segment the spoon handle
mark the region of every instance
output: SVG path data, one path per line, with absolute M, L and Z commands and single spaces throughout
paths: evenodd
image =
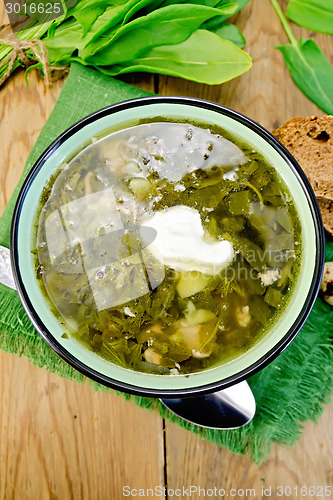
M 16 287 L 13 275 L 12 270 L 10 259 L 10 251 L 7 247 L 0 246 L 0 283 L 15 290 L 16 290 Z
M 234 429 L 245 426 L 253 419 L 256 409 L 256 404 L 254 396 L 247 382 L 243 381 L 226 389 L 204 395 L 184 398 L 164 398 L 160 400 L 170 411 L 179 417 L 191 423 L 204 428 L 224 430 L 229 429 Z

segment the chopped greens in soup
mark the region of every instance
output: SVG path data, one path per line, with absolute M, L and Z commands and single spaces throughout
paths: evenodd
M 258 153 L 214 126 L 177 121 L 172 122 L 157 118 L 112 133 L 100 139 L 93 138 L 92 143 L 61 168 L 55 180 L 50 181 L 42 196 L 36 240 L 36 269 L 45 293 L 73 336 L 104 358 L 123 367 L 155 374 L 186 374 L 203 370 L 228 361 L 242 354 L 260 340 L 285 309 L 298 272 L 301 249 L 300 224 L 288 189 L 273 167 Z

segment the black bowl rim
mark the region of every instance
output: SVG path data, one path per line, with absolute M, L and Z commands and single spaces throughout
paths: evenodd
M 25 310 L 30 320 L 40 335 L 53 350 L 70 365 L 94 381 L 113 389 L 144 397 L 191 397 L 221 390 L 238 383 L 253 375 L 266 366 L 285 350 L 303 326 L 314 304 L 320 286 L 324 262 L 324 230 L 318 205 L 310 183 L 299 165 L 290 153 L 273 135 L 260 125 L 242 114 L 223 105 L 196 98 L 173 96 L 153 96 L 133 99 L 111 105 L 96 111 L 85 117 L 67 129 L 53 141 L 36 162 L 22 185 L 15 207 L 12 221 L 10 243 L 12 268 L 19 296 Z M 58 342 L 41 320 L 37 312 L 32 305 L 22 280 L 19 267 L 17 241 L 18 223 L 23 202 L 34 178 L 49 156 L 53 154 L 63 142 L 87 125 L 98 119 L 132 107 L 144 106 L 159 103 L 182 104 L 211 110 L 223 114 L 241 123 L 256 133 L 272 146 L 286 162 L 298 180 L 307 198 L 312 215 L 316 234 L 316 253 L 315 270 L 307 298 L 297 318 L 281 340 L 269 351 L 253 364 L 233 376 L 198 387 L 171 390 L 140 387 L 116 380 L 101 374 L 77 359 Z

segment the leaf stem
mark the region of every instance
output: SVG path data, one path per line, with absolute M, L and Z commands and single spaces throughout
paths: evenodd
M 287 35 L 291 44 L 295 46 L 297 45 L 297 41 L 291 29 L 283 12 L 280 6 L 277 1 L 278 0 L 270 0 L 278 16 Z

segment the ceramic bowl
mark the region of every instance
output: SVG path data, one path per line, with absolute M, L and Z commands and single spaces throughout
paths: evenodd
M 285 349 L 302 327 L 316 298 L 321 279 L 324 250 L 322 222 L 314 194 L 306 177 L 294 158 L 269 132 L 245 116 L 220 105 L 196 99 L 176 97 L 147 97 L 133 100 L 114 105 L 98 111 L 83 119 L 67 130 L 53 142 L 37 161 L 22 187 L 16 206 L 12 224 L 11 241 L 12 264 L 19 295 L 27 314 L 39 333 L 58 355 L 82 373 L 96 381 L 121 391 L 152 397 L 183 396 L 197 395 L 222 389 L 245 379 L 264 367 Z M 32 252 L 34 227 L 37 207 L 44 186 L 62 163 L 71 158 L 91 141 L 91 137 L 105 135 L 111 129 L 121 129 L 123 124 L 134 123 L 141 119 L 158 117 L 181 118 L 215 124 L 239 138 L 262 154 L 276 169 L 288 187 L 295 203 L 301 223 L 303 247 L 301 269 L 291 298 L 285 311 L 264 337 L 252 348 L 232 361 L 199 373 L 172 376 L 142 373 L 121 367 L 107 361 L 71 337 L 64 338 L 64 326 L 52 312 L 36 278 Z

